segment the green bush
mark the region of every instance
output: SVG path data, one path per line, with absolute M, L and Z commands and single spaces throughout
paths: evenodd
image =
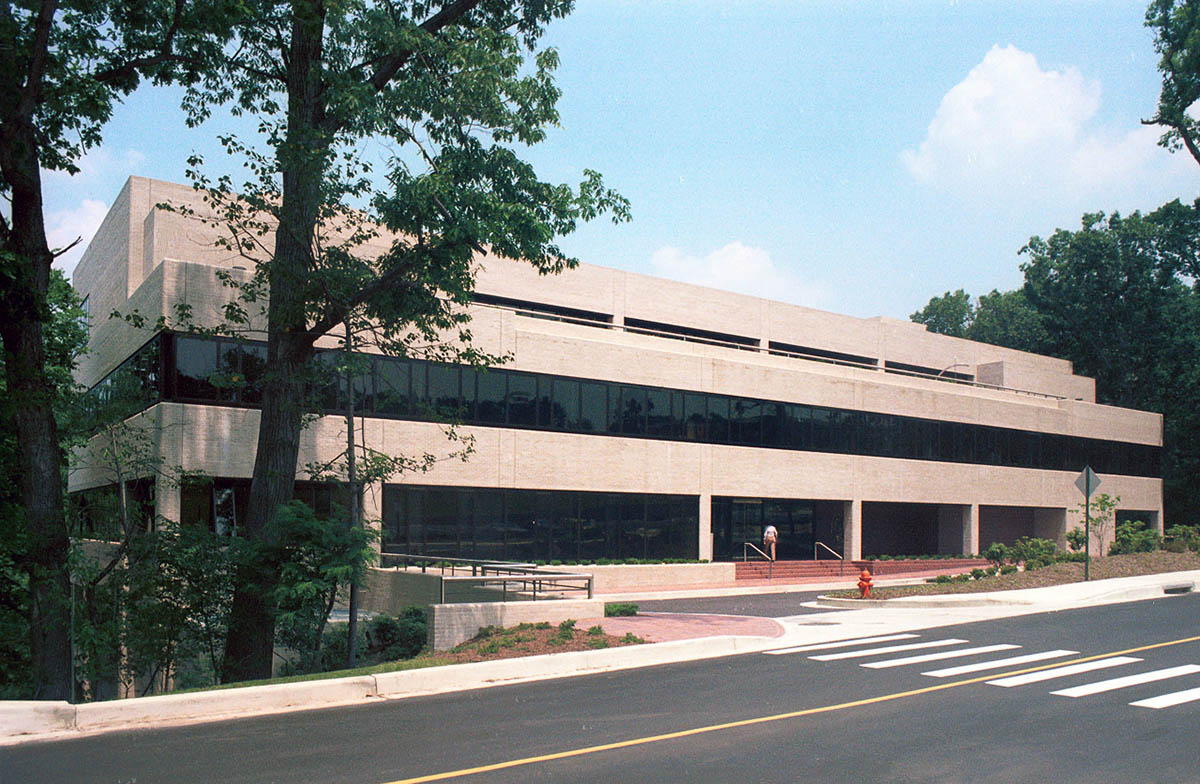
M 1017 566 L 1012 564 L 1004 564 L 999 567 L 999 573 L 1002 575 L 1012 574 L 1018 570 Z
M 935 583 L 947 583 L 951 582 L 951 577 L 948 575 L 939 575 L 931 580 Z
M 1176 524 L 1166 529 L 1163 548 L 1172 552 L 1181 553 L 1190 550 L 1200 552 L 1200 526 Z
M 1116 528 L 1115 540 L 1110 546 L 1108 554 L 1113 555 L 1156 551 L 1161 545 L 1162 541 L 1157 532 L 1142 521 L 1131 521 L 1118 524 Z
M 1071 551 L 1083 551 L 1086 546 L 1086 534 L 1083 528 L 1077 527 L 1066 534 L 1066 540 Z
M 970 573 L 970 577 L 975 580 L 981 579 L 989 574 L 982 568 L 973 568 Z
M 425 646 L 428 633 L 428 618 L 426 610 L 421 607 L 412 606 L 404 608 L 396 617 L 382 615 L 374 617 L 368 622 L 366 632 L 368 653 L 381 661 L 391 661 L 412 658 L 419 654 Z
M 1032 537 L 1020 537 L 1009 549 L 1009 560 L 1014 563 L 1034 561 L 1038 562 L 1038 566 L 1043 566 L 1054 562 L 1059 552 L 1056 543 L 1050 540 Z
M 623 602 L 614 602 L 605 604 L 605 617 L 616 617 L 633 616 L 637 614 L 639 606 L 635 603 Z
M 983 557 L 998 566 L 1000 566 L 1010 560 L 1010 555 L 1009 548 L 1001 542 L 993 542 L 983 551 Z

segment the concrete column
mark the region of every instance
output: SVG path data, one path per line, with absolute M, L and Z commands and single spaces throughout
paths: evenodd
M 861 498 L 843 502 L 843 537 L 844 557 L 849 560 L 862 560 L 862 503 Z
M 181 489 L 178 483 L 170 480 L 162 476 L 158 476 L 155 481 L 155 510 L 156 520 L 154 524 L 157 529 L 160 524 L 158 519 L 163 519 L 178 523 L 181 515 Z
M 1034 508 L 1033 513 L 1033 535 L 1038 538 L 1048 539 L 1057 543 L 1060 548 L 1065 550 L 1067 546 L 1065 535 L 1067 531 L 1067 510 L 1063 508 Z
M 711 515 L 711 494 L 700 494 L 699 499 L 698 522 L 698 532 L 699 552 L 697 557 L 701 560 L 712 561 L 714 548 Z
M 383 483 L 371 483 L 364 485 L 362 501 L 362 519 L 365 527 L 375 530 L 378 536 L 373 542 L 373 547 L 378 555 L 382 546 L 382 519 L 383 513 L 382 509 Z
M 974 504 L 962 505 L 962 554 L 971 555 L 980 553 L 979 528 L 979 504 Z

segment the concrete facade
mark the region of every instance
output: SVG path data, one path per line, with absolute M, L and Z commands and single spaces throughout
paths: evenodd
M 473 305 L 471 331 L 480 349 L 510 356 L 509 369 L 1086 438 L 1161 447 L 1162 420 L 1155 414 L 1095 404 L 1094 380 L 1074 375 L 1069 362 L 931 333 L 922 325 L 882 317 L 863 319 L 584 264 L 559 276 L 542 277 L 529 266 L 488 256 L 481 259 L 476 291 L 504 305 Z M 1065 533 L 1082 519 L 1074 471 L 910 459 L 465 425 L 458 430 L 476 439 L 469 461 L 440 461 L 429 473 L 395 480 L 423 486 L 674 494 L 696 497 L 700 560 L 714 557 L 712 498 L 806 499 L 832 510 L 846 558 L 861 558 L 874 540 L 904 551 L 903 521 L 915 520 L 926 551 L 976 553 L 993 541 L 1038 534 L 1065 544 Z M 73 282 L 95 315 L 78 378 L 86 387 L 97 383 L 153 336 L 151 332 L 103 315 L 115 310 L 171 319 L 177 304 L 188 303 L 197 322 L 214 325 L 229 294 L 215 274 L 247 275 L 253 261 L 214 246 L 215 230 L 158 205 L 199 205 L 192 188 L 131 177 L 77 268 Z M 250 477 L 259 416 L 253 408 L 161 402 L 148 410 L 159 458 L 167 464 L 222 477 Z M 361 431 L 367 445 L 392 455 L 451 452 L 441 425 L 429 422 L 366 418 Z M 1121 498 L 1120 508 L 1150 511 L 1162 530 L 1162 481 L 1156 477 L 1102 474 L 1102 491 Z M 328 459 L 345 445 L 344 418 L 322 417 L 305 429 L 300 464 Z M 71 477 L 72 491 L 113 483 L 101 461 L 84 454 Z M 156 486 L 157 512 L 174 520 L 180 509 L 179 490 L 160 480 Z M 602 314 L 608 323 L 588 324 L 550 318 L 536 307 Z M 381 516 L 383 490 L 369 487 L 365 504 L 368 519 Z M 687 333 L 736 337 L 741 347 L 681 338 Z M 648 322 L 680 329 L 653 334 L 635 325 Z

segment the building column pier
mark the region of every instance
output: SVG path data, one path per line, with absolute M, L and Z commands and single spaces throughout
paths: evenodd
M 845 559 L 853 561 L 862 560 L 862 503 L 861 498 L 843 502 L 843 554 Z

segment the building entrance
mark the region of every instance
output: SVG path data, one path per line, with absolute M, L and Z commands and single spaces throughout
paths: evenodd
M 722 561 L 739 560 L 743 557 L 744 543 L 748 542 L 762 549 L 763 530 L 769 525 L 774 525 L 779 533 L 776 556 L 778 560 L 813 560 L 815 542 L 819 541 L 838 551 L 842 551 L 842 519 L 823 513 L 828 504 L 806 499 L 712 497 L 712 527 L 714 538 L 714 560 Z

